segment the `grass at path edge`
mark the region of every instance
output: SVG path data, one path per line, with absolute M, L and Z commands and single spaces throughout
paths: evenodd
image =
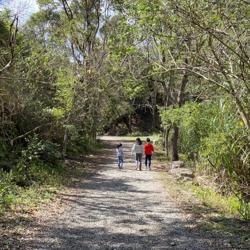
M 176 180 L 171 174 L 166 171 L 162 172 L 159 172 L 160 179 L 165 187 L 166 191 L 177 205 L 185 212 L 187 219 L 195 222 L 197 227 L 203 230 L 212 232 L 213 231 L 219 232 L 228 235 L 232 246 L 237 247 L 233 249 L 250 249 L 250 221 L 240 219 L 235 209 L 233 214 L 229 207 L 228 209 L 226 200 L 224 200 L 225 205 L 217 207 L 220 197 L 211 197 L 216 194 L 213 192 L 209 193 L 206 188 L 197 186 L 192 182 L 187 182 Z M 166 161 L 162 162 L 162 157 L 155 160 L 155 164 L 165 165 L 170 164 Z M 214 201 L 209 203 L 208 198 Z

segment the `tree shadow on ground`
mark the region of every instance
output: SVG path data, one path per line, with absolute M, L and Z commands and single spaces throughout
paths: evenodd
M 173 249 L 210 250 L 250 249 L 249 242 L 243 240 L 240 234 L 231 233 L 226 233 L 206 227 L 201 223 L 199 223 L 199 213 L 197 213 L 189 219 L 180 219 L 181 217 L 172 215 L 184 214 L 178 209 L 166 204 L 162 207 L 161 201 L 151 199 L 152 196 L 157 196 L 158 192 L 150 192 L 147 190 L 140 190 L 132 184 L 140 181 L 147 185 L 147 180 L 142 180 L 136 176 L 110 179 L 105 177 L 100 172 L 90 176 L 85 180 L 68 186 L 75 189 L 76 193 L 65 193 L 61 192 L 61 198 L 63 202 L 70 204 L 69 209 L 70 213 L 65 212 L 65 217 L 51 218 L 45 223 L 39 223 L 37 218 L 31 218 L 28 222 L 23 222 L 26 227 L 36 231 L 34 236 L 25 237 L 22 239 L 20 234 L 13 230 L 18 227 L 20 221 L 7 218 L 0 223 L 1 227 L 8 227 L 8 231 L 13 233 L 6 235 L 0 235 L 0 249 L 63 249 L 67 250 L 80 249 L 86 250 L 105 249 L 140 249 L 144 250 L 151 249 Z M 110 162 L 115 157 L 107 157 L 111 152 L 108 150 L 97 159 L 90 159 L 101 168 L 109 169 Z M 233 227 L 236 220 L 223 218 L 223 223 L 229 224 Z M 212 210 L 207 211 L 197 205 L 195 209 L 200 211 L 200 215 L 203 213 L 208 213 Z M 100 221 L 111 223 L 101 225 Z M 246 229 L 249 224 L 244 224 L 244 230 Z M 135 194 L 139 194 L 139 198 L 135 198 Z M 123 197 L 122 193 L 126 193 L 126 198 Z M 151 232 L 152 227 L 157 232 Z M 192 213 L 194 208 L 189 207 Z M 70 218 L 68 214 L 75 215 Z
M 151 235 L 149 231 L 145 230 L 141 230 L 140 233 L 121 233 L 113 231 L 103 227 L 77 227 L 71 228 L 66 225 L 54 226 L 46 226 L 34 225 L 38 230 L 38 234 L 36 238 L 26 240 L 17 244 L 21 246 L 25 246 L 25 249 L 73 249 L 93 249 L 91 250 L 100 249 L 140 249 L 144 250 L 149 249 L 203 249 L 207 250 L 222 249 L 249 249 L 247 248 L 237 248 L 229 243 L 231 238 L 220 235 L 220 241 L 217 240 L 218 232 L 216 236 L 210 232 L 203 232 L 187 223 L 179 222 L 170 223 L 167 227 L 161 227 L 158 235 Z M 125 227 L 127 222 L 131 225 L 131 221 L 125 221 L 124 224 Z M 134 222 L 140 224 L 140 222 Z
M 197 230 L 205 232 L 212 233 L 218 238 L 219 237 L 223 241 L 229 242 L 232 247 L 228 247 L 224 249 L 250 249 L 250 221 L 240 219 L 231 217 L 227 217 L 220 213 L 218 209 L 206 206 L 205 204 L 181 202 L 182 204 L 181 206 L 183 211 L 190 216 L 189 220 L 194 222 Z

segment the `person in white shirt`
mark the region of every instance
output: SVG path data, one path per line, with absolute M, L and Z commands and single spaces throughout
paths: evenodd
M 132 154 L 135 154 L 136 158 L 136 169 L 137 171 L 139 169 L 141 172 L 142 168 L 141 170 L 142 164 L 142 157 L 144 150 L 144 148 L 142 142 L 140 138 L 137 138 L 135 143 L 132 148 Z

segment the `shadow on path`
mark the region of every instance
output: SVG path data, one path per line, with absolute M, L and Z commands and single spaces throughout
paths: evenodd
M 133 161 L 129 155 L 130 151 L 131 143 L 126 143 L 125 148 L 127 163 L 124 170 L 120 171 L 116 168 L 115 163 L 114 146 L 116 142 L 113 142 L 96 157 L 89 157 L 90 162 L 97 164 L 99 171 L 85 180 L 82 180 L 69 187 L 73 192 L 61 192 L 61 199 L 63 204 L 67 204 L 64 212 L 55 216 L 48 216 L 48 218 L 41 218 L 42 223 L 35 219 L 30 228 L 35 230 L 35 234 L 25 237 L 17 242 L 17 246 L 20 245 L 20 249 L 63 249 L 68 250 L 79 249 L 143 249 L 198 249 L 202 250 L 217 249 L 249 249 L 247 248 L 237 248 L 240 244 L 241 239 L 231 235 L 227 235 L 216 232 L 207 231 L 200 227 L 196 220 L 187 220 L 183 211 L 178 208 L 165 193 L 165 191 L 158 178 L 158 173 L 147 171 L 135 171 Z M 231 242 L 233 237 L 234 243 Z

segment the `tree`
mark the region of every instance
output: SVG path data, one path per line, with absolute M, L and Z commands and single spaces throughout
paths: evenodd
M 1 34 L 0 39 L 1 43 L 0 46 L 1 50 L 0 53 L 4 55 L 3 56 L 4 62 L 0 63 L 3 64 L 0 69 L 0 76 L 7 70 L 10 68 L 13 63 L 15 55 L 15 50 L 17 37 L 18 27 L 18 17 L 16 14 L 10 23 L 9 21 L 9 24 L 7 24 L 8 20 L 0 20 L 0 28 Z M 9 29 L 6 27 L 9 26 Z M 8 62 L 6 64 L 5 60 L 6 61 Z

